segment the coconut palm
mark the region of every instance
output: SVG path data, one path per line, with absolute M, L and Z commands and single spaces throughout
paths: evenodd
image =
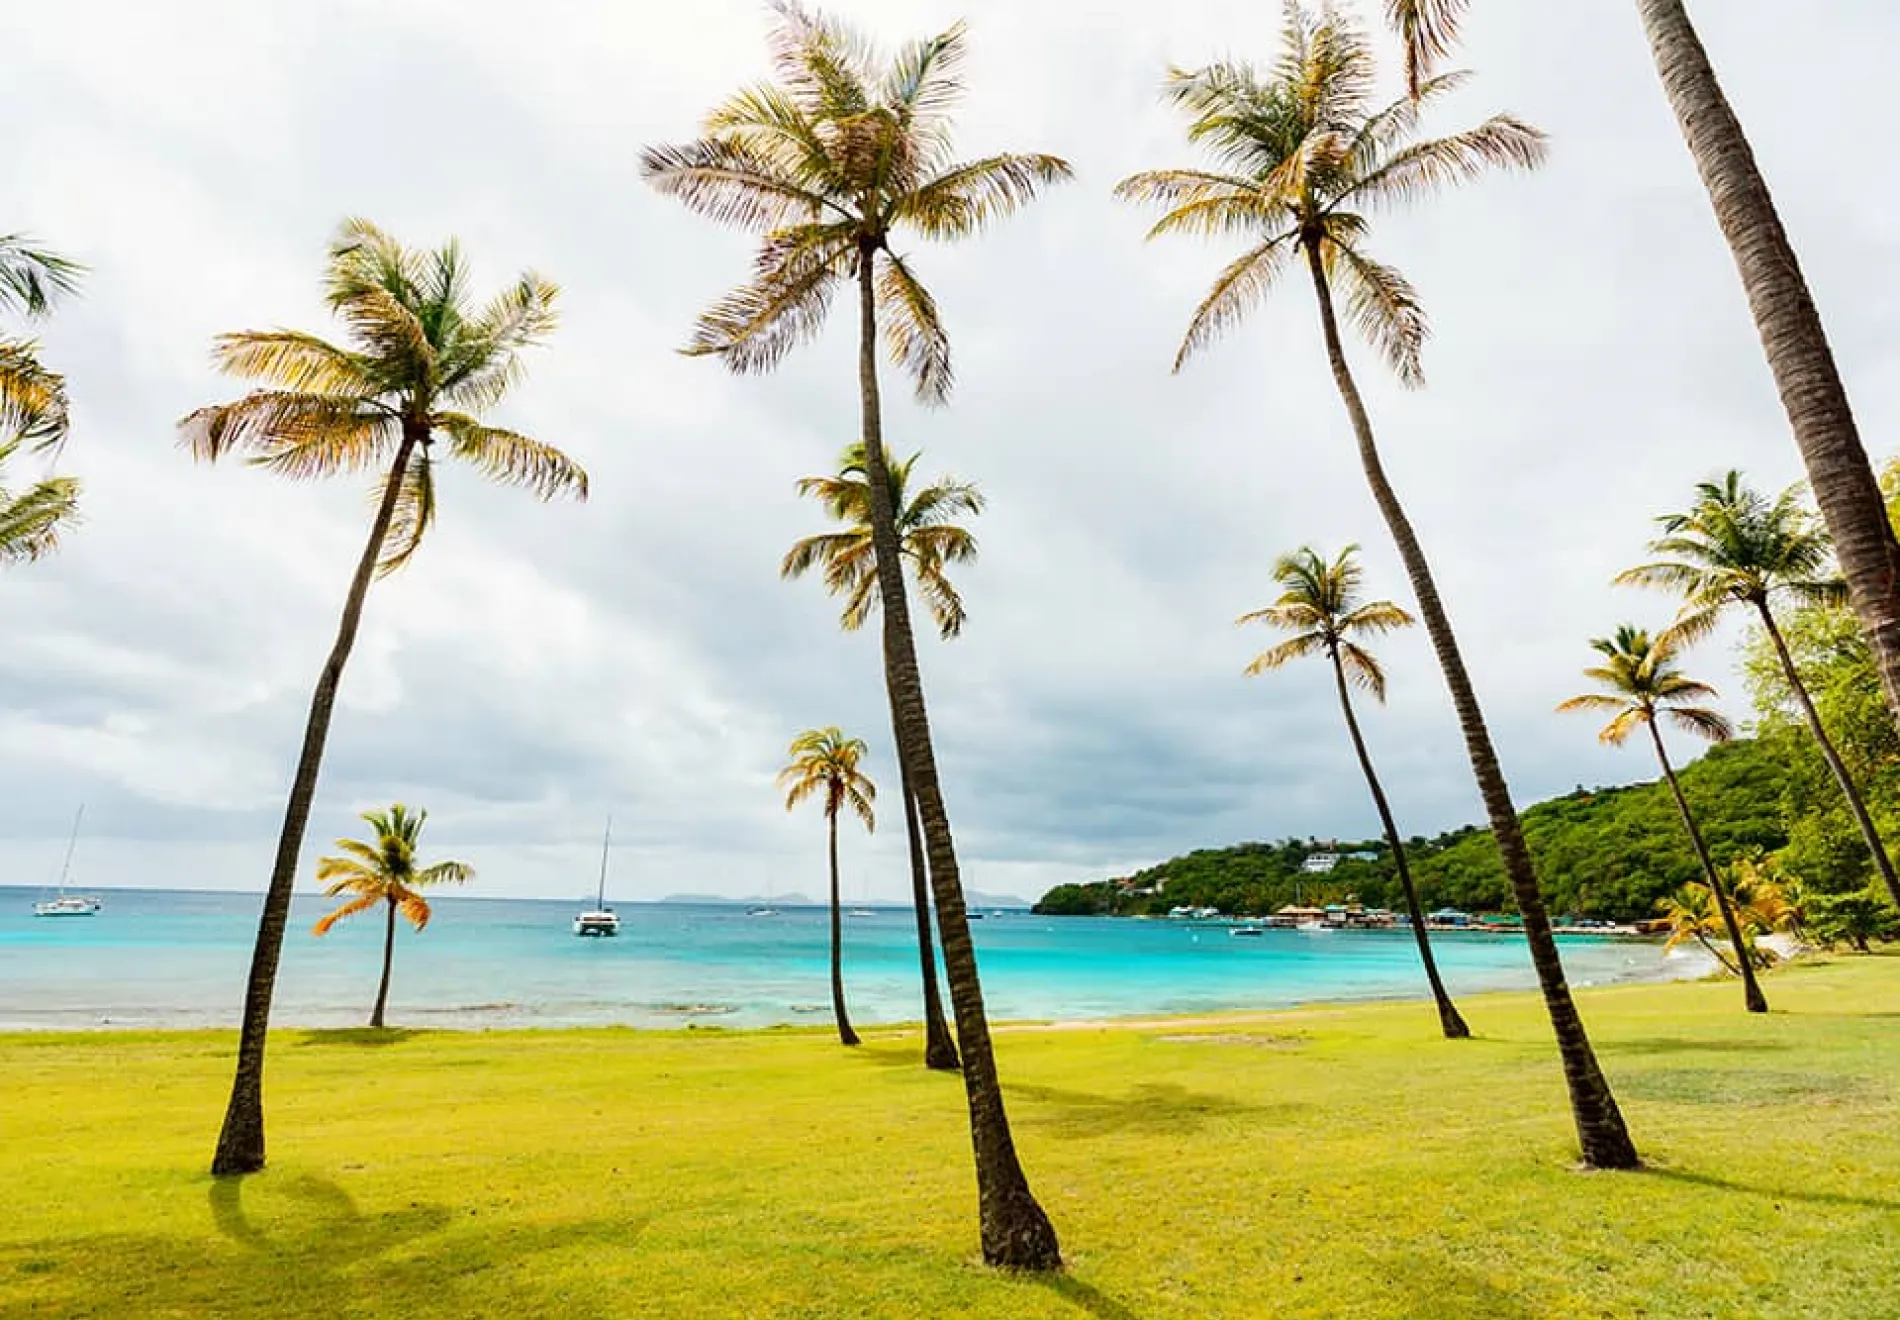
M 400 802 L 385 811 L 368 811 L 360 816 L 375 832 L 372 840 L 337 839 L 336 845 L 345 855 L 320 858 L 315 878 L 328 884 L 326 897 L 350 896 L 347 901 L 317 922 L 312 933 L 322 937 L 340 921 L 382 905 L 386 914 L 381 977 L 369 1024 L 373 1028 L 384 1027 L 398 913 L 419 931 L 428 924 L 433 911 L 420 890 L 448 883 L 465 883 L 475 876 L 468 864 L 451 860 L 424 867 L 417 860 L 419 836 L 428 814 L 422 809 L 412 813 Z
M 37 342 L 24 338 L 0 335 L 0 478 L 8 462 L 20 454 L 59 448 L 69 432 L 69 406 L 63 377 L 41 364 Z M 80 484 L 74 477 L 48 476 L 15 493 L 0 485 L 0 565 L 33 561 L 56 548 L 61 533 L 77 525 Z M 80 266 L 37 246 L 22 235 L 0 235 L 0 311 L 35 319 L 49 311 L 60 296 L 76 291 Z
M 56 549 L 61 533 L 78 523 L 77 504 L 80 486 L 76 478 L 55 476 L 41 479 L 16 494 L 0 484 L 0 566 L 33 561 Z M 23 438 L 0 440 L 0 479 L 4 479 L 6 464 L 25 446 Z
M 779 0 L 770 44 L 775 81 L 738 92 L 708 116 L 700 140 L 645 150 L 641 168 L 651 184 L 713 220 L 760 232 L 762 239 L 752 279 L 701 315 L 688 353 L 715 355 L 738 374 L 769 370 L 797 343 L 817 334 L 839 286 L 855 281 L 858 305 L 861 430 L 881 609 L 887 686 L 900 761 L 910 777 L 924 836 L 971 1120 L 984 1257 L 991 1264 L 1038 1270 L 1060 1268 L 1057 1236 L 1027 1185 L 1008 1127 L 916 660 L 882 422 L 877 350 L 879 338 L 926 404 L 946 401 L 952 382 L 949 342 L 934 299 L 892 239 L 905 232 L 930 241 L 970 237 L 1030 201 L 1043 186 L 1068 177 L 1068 165 L 1048 154 L 1000 154 L 961 162 L 953 155 L 952 114 L 961 98 L 965 35 L 961 26 L 908 45 L 888 60 L 842 24 Z
M 1683 0 L 1635 0 L 1664 91 L 1734 257 L 1773 378 L 1845 576 L 1854 610 L 1873 650 L 1889 710 L 1900 718 L 1900 544 L 1885 515 L 1877 483 L 1811 291 L 1740 120 L 1729 103 Z M 1419 76 L 1449 52 L 1469 0 L 1387 0 L 1388 17 L 1407 45 L 1408 66 Z
M 1411 626 L 1415 619 L 1393 601 L 1363 601 L 1360 592 L 1362 573 L 1356 558 L 1357 545 L 1348 544 L 1330 563 L 1308 546 L 1277 560 L 1272 577 L 1288 588 L 1272 606 L 1241 616 L 1238 624 L 1263 623 L 1295 634 L 1257 657 L 1245 671 L 1250 677 L 1312 655 L 1324 655 L 1330 663 L 1348 733 L 1381 821 L 1408 908 L 1412 929 L 1446 1038 L 1469 1038 L 1470 1032 L 1443 984 L 1430 946 L 1425 917 L 1387 797 L 1373 766 L 1351 702 L 1351 686 L 1361 687 L 1380 703 L 1384 702 L 1385 676 L 1380 662 L 1358 639 Z
M 1407 384 L 1418 384 L 1426 321 L 1416 292 L 1404 277 L 1368 254 L 1366 209 L 1413 199 L 1497 167 L 1531 168 L 1543 158 L 1544 138 L 1538 131 L 1505 115 L 1448 138 L 1417 138 L 1418 110 L 1461 83 L 1456 74 L 1422 82 L 1417 96 L 1379 108 L 1373 98 L 1376 71 L 1365 32 L 1347 15 L 1326 7 L 1316 16 L 1289 0 L 1283 54 L 1265 78 L 1245 64 L 1225 63 L 1170 74 L 1168 96 L 1191 116 L 1189 139 L 1212 150 L 1216 168 L 1160 170 L 1137 175 L 1119 185 L 1118 196 L 1168 207 L 1150 236 L 1179 232 L 1216 236 L 1247 234 L 1253 246 L 1224 269 L 1191 318 L 1175 368 L 1251 311 L 1290 264 L 1303 259 L 1313 286 L 1333 376 L 1349 417 L 1368 484 L 1398 548 L 1456 709 L 1474 772 L 1519 910 L 1562 1059 L 1585 1163 L 1595 1167 L 1634 1168 L 1636 1151 L 1572 999 L 1531 858 L 1478 701 L 1420 543 L 1385 472 L 1370 421 L 1341 343 L 1335 295 L 1343 296 L 1347 318 Z
M 374 517 L 344 603 L 339 630 L 315 688 L 253 952 L 232 1093 L 213 1164 L 214 1174 L 247 1173 L 264 1165 L 262 1073 L 270 1005 L 294 879 L 339 682 L 353 646 L 371 579 L 397 570 L 413 556 L 436 516 L 435 460 L 440 455 L 547 500 L 563 493 L 585 498 L 588 483 L 582 468 L 555 447 L 479 420 L 521 376 L 521 352 L 545 339 L 555 325 L 555 285 L 528 273 L 484 304 L 471 301 L 465 257 L 454 241 L 432 252 L 410 250 L 364 219 L 344 222 L 329 250 L 325 295 L 354 342 L 343 348 L 310 334 L 282 329 L 225 334 L 215 342 L 214 360 L 225 372 L 264 383 L 233 402 L 200 409 L 180 421 L 181 440 L 204 462 L 236 454 L 281 476 L 297 479 L 378 471 Z
M 973 561 L 978 551 L 975 536 L 950 520 L 982 512 L 983 498 L 976 486 L 941 477 L 910 496 L 908 488 L 919 453 L 902 462 L 888 460 L 902 556 L 944 638 L 958 636 L 966 616 L 962 600 L 946 573 L 947 564 Z M 842 529 L 799 540 L 781 564 L 781 576 L 793 579 L 821 566 L 828 591 L 846 599 L 840 625 L 847 630 L 858 630 L 877 605 L 875 559 L 862 445 L 846 449 L 837 475 L 800 479 L 798 493 L 818 499 Z M 924 996 L 926 1067 L 948 1071 L 959 1067 L 956 1047 L 944 1018 L 937 982 L 926 866 L 917 808 L 900 761 L 915 914 Z
M 1824 726 L 1777 621 L 1774 608 L 1777 598 L 1827 606 L 1845 603 L 1846 587 L 1831 575 L 1829 540 L 1801 506 L 1798 489 L 1790 489 L 1772 501 L 1746 486 L 1738 472 L 1730 471 L 1718 482 L 1701 482 L 1691 509 L 1658 519 L 1665 535 L 1651 543 L 1651 552 L 1668 558 L 1624 571 L 1615 582 L 1675 590 L 1685 600 L 1676 628 L 1692 638 L 1706 635 L 1728 607 L 1739 605 L 1751 610 L 1772 644 L 1783 673 L 1812 734 L 1846 800 L 1880 876 L 1899 905 L 1900 880 L 1858 788 Z
M 1698 703 L 1717 695 L 1712 687 L 1681 674 L 1675 662 L 1683 635 L 1669 631 L 1653 638 L 1645 631 L 1625 624 L 1610 638 L 1593 639 L 1590 645 L 1604 657 L 1602 664 L 1585 669 L 1584 674 L 1606 691 L 1578 695 L 1558 704 L 1559 712 L 1592 711 L 1612 716 L 1598 734 L 1601 742 L 1620 747 L 1637 728 L 1646 729 L 1726 929 L 1744 985 L 1746 1008 L 1751 1012 L 1767 1012 L 1739 921 L 1667 754 L 1659 727 L 1665 716 L 1680 729 L 1716 743 L 1731 739 L 1734 729 L 1721 713 Z
M 846 806 L 856 813 L 869 833 L 875 826 L 874 809 L 875 787 L 858 767 L 868 749 L 863 740 L 845 737 L 841 730 L 834 726 L 802 732 L 790 745 L 791 760 L 778 774 L 778 784 L 785 792 L 788 812 L 812 796 L 821 796 L 828 829 L 831 989 L 835 1021 L 842 1045 L 854 1046 L 860 1043 L 847 1014 L 842 974 L 841 901 L 838 850 L 838 816 Z

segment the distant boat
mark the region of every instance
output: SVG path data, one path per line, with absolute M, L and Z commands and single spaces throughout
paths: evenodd
M 604 893 L 611 836 L 611 816 L 609 816 L 603 841 L 603 847 L 596 902 L 592 910 L 582 912 L 574 918 L 572 929 L 575 936 L 590 937 L 616 937 L 619 932 L 619 918 L 613 910 L 605 905 Z
M 873 910 L 861 907 L 856 907 L 848 910 L 847 915 L 853 917 L 874 917 L 876 914 Z
M 749 917 L 766 917 L 779 915 L 779 910 L 768 903 L 764 904 L 756 904 L 748 907 L 745 914 Z
M 96 897 L 67 894 L 65 890 L 83 815 L 83 803 L 77 813 L 59 879 L 57 896 L 53 899 L 34 903 L 35 916 L 50 917 L 92 916 L 102 909 L 102 901 Z
M 1232 927 L 1228 932 L 1230 937 L 1257 937 L 1264 935 L 1265 927 L 1258 925 L 1249 924 Z

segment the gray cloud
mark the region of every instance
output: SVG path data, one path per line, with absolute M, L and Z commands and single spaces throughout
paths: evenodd
M 65 462 L 89 480 L 89 524 L 59 559 L 0 578 L 0 875 L 34 884 L 55 865 L 73 805 L 89 803 L 88 880 L 254 887 L 265 872 L 304 710 L 364 528 L 360 487 L 286 487 L 252 470 L 198 470 L 171 446 L 175 417 L 232 391 L 205 363 L 211 334 L 254 324 L 326 328 L 316 282 L 324 239 L 342 214 L 366 213 L 415 244 L 460 234 L 488 282 L 533 265 L 565 285 L 565 324 L 505 419 L 571 449 L 594 473 L 592 504 L 546 508 L 458 473 L 447 481 L 440 531 L 406 573 L 376 588 L 336 721 L 311 847 L 351 828 L 355 811 L 400 795 L 432 807 L 439 846 L 478 863 L 482 892 L 572 894 L 585 886 L 602 815 L 613 809 L 627 894 L 817 888 L 818 822 L 785 814 L 770 781 L 793 731 L 835 721 L 872 740 L 875 771 L 894 784 L 874 637 L 841 635 L 817 584 L 775 580 L 783 547 L 818 524 L 791 482 L 827 467 L 854 424 L 853 334 L 844 319 L 769 380 L 740 380 L 674 353 L 697 309 L 744 273 L 747 248 L 638 184 L 637 147 L 684 137 L 717 96 L 762 72 L 761 8 L 736 0 L 619 16 L 592 5 L 352 1 L 338 13 L 194 0 L 158 7 L 71 0 L 0 18 L 17 69 L 0 88 L 0 111 L 20 127 L 9 228 L 28 228 L 93 266 L 85 297 L 46 327 L 47 356 L 71 375 L 78 428 Z M 974 45 L 966 147 L 1052 149 L 1073 159 L 1079 179 L 979 243 L 916 254 L 956 336 L 960 389 L 951 409 L 924 412 L 890 383 L 890 440 L 989 492 L 964 639 L 921 644 L 953 817 L 975 886 L 1024 892 L 1238 839 L 1375 830 L 1323 671 L 1240 678 L 1262 640 L 1230 622 L 1270 598 L 1272 558 L 1301 543 L 1363 542 L 1373 589 L 1407 599 L 1331 391 L 1308 300 L 1291 284 L 1241 332 L 1171 378 L 1174 342 L 1225 249 L 1141 240 L 1144 219 L 1106 197 L 1117 178 L 1190 155 L 1153 90 L 1167 63 L 1273 52 L 1274 9 L 1232 0 L 1083 6 L 905 2 L 838 6 L 891 38 L 969 16 Z M 1773 485 L 1800 475 L 1731 267 L 1625 7 L 1494 5 L 1478 8 L 1469 59 L 1484 75 L 1442 124 L 1509 107 L 1553 131 L 1553 164 L 1380 221 L 1376 249 L 1414 278 L 1436 318 L 1426 393 L 1401 392 L 1357 354 L 1391 469 L 1427 544 L 1521 799 L 1647 773 L 1550 711 L 1575 685 L 1587 637 L 1667 606 L 1605 585 L 1692 481 L 1732 464 Z M 1877 100 L 1900 17 L 1863 0 L 1830 9 L 1830 40 L 1794 50 L 1767 7 L 1709 6 L 1697 16 L 1779 194 L 1876 450 L 1900 416 L 1900 310 L 1865 286 L 1900 255 L 1897 189 L 1842 166 Z M 1414 635 L 1387 644 L 1392 705 L 1365 718 L 1405 829 L 1428 833 L 1478 815 L 1430 650 Z M 871 841 L 847 844 L 878 893 L 904 892 L 896 813 Z M 1740 708 L 1740 683 L 1715 645 L 1697 656 Z

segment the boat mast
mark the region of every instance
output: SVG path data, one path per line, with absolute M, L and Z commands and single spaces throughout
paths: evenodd
M 597 896 L 596 910 L 601 910 L 604 906 L 604 888 L 608 867 L 608 856 L 611 837 L 611 813 L 607 819 L 606 829 L 603 840 L 603 846 Z
M 83 802 L 77 812 L 62 867 L 58 884 L 60 896 L 63 896 L 75 850 L 84 810 Z

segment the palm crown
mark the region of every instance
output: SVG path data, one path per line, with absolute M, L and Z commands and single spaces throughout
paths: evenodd
M 560 450 L 516 432 L 483 424 L 478 415 L 497 405 L 522 375 L 521 352 L 545 339 L 555 326 L 556 286 L 529 272 L 483 305 L 471 303 L 466 260 L 455 241 L 429 253 L 405 248 L 370 222 L 347 220 L 330 248 L 326 302 L 344 323 L 354 346 L 346 349 L 309 334 L 283 329 L 225 334 L 216 341 L 213 360 L 227 373 L 268 383 L 238 400 L 194 411 L 179 424 L 184 441 L 200 459 L 214 460 L 234 451 L 277 473 L 301 479 L 388 466 L 405 454 L 398 497 L 379 572 L 393 572 L 413 554 L 435 517 L 434 445 L 496 481 L 525 487 L 544 500 L 566 492 L 585 499 L 588 483 L 584 470 Z
M 58 447 L 68 432 L 68 403 L 63 376 L 46 368 L 38 359 L 38 344 L 31 339 L 0 336 L 0 444 L 15 444 L 34 450 Z M 22 234 L 0 235 L 0 312 L 29 317 L 45 315 L 60 296 L 74 292 L 83 269 L 75 263 L 38 247 Z
M 1371 46 L 1362 26 L 1329 6 L 1312 15 L 1296 0 L 1287 0 L 1283 53 L 1266 77 L 1246 63 L 1224 62 L 1168 74 L 1167 93 L 1190 116 L 1189 139 L 1210 149 L 1218 168 L 1156 170 L 1133 175 L 1116 187 L 1117 197 L 1169 208 L 1148 234 L 1247 235 L 1256 244 L 1227 266 L 1194 312 L 1175 361 L 1177 371 L 1194 352 L 1231 328 L 1258 303 L 1302 249 L 1314 249 L 1330 284 L 1344 295 L 1347 318 L 1408 386 L 1423 383 L 1420 355 L 1429 327 L 1416 291 L 1399 271 L 1374 259 L 1366 249 L 1367 211 L 1412 200 L 1497 166 L 1532 167 L 1544 158 L 1543 133 L 1507 115 L 1494 116 L 1472 131 L 1424 141 L 1417 138 L 1421 109 L 1462 85 L 1466 75 L 1451 72 L 1422 82 L 1414 96 L 1378 108 Z
M 1413 625 L 1413 617 L 1391 601 L 1362 602 L 1360 595 L 1362 572 L 1356 559 L 1357 545 L 1348 544 L 1330 563 L 1309 546 L 1277 560 L 1272 577 L 1288 587 L 1272 606 L 1241 616 L 1237 624 L 1262 623 L 1297 634 L 1259 655 L 1244 671 L 1250 676 L 1281 667 L 1289 661 L 1320 653 L 1336 661 L 1349 681 L 1369 691 L 1379 702 L 1385 699 L 1385 675 L 1377 659 L 1353 639 L 1358 636 L 1384 633 Z
M 858 767 L 869 749 L 861 739 L 847 738 L 840 729 L 835 726 L 804 731 L 790 745 L 791 760 L 778 774 L 778 786 L 786 792 L 786 807 L 788 811 L 815 795 L 821 794 L 826 817 L 834 821 L 846 806 L 858 815 L 868 832 L 874 828 L 875 787 Z
M 943 638 L 957 636 L 966 618 L 962 599 L 945 572 L 948 564 L 974 561 L 978 550 L 975 536 L 950 520 L 983 512 L 984 498 L 976 486 L 947 477 L 939 478 L 910 495 L 909 484 L 920 454 L 912 454 L 907 460 L 887 462 L 900 546 Z M 846 630 L 858 630 L 878 604 L 870 493 L 862 444 L 846 449 L 837 476 L 801 478 L 798 493 L 817 499 L 844 529 L 801 539 L 788 551 L 781 566 L 781 576 L 792 579 L 821 566 L 827 591 L 846 599 L 840 622 Z
M 1831 574 L 1831 545 L 1824 530 L 1802 506 L 1798 488 L 1791 488 L 1772 501 L 1744 484 L 1739 473 L 1731 470 L 1719 481 L 1698 483 L 1696 500 L 1687 512 L 1665 515 L 1657 520 L 1666 534 L 1651 543 L 1650 552 L 1669 558 L 1631 568 L 1617 576 L 1616 583 L 1673 589 L 1683 596 L 1684 604 L 1674 629 L 1694 638 L 1710 631 L 1723 607 L 1738 602 L 1765 607 L 1774 595 L 1789 594 L 1806 603 L 1843 604 L 1846 600 L 1846 585 Z
M 1609 713 L 1612 717 L 1599 733 L 1600 741 L 1619 746 L 1638 728 L 1653 726 L 1663 715 L 1684 730 L 1716 743 L 1733 737 L 1733 728 L 1726 718 L 1710 707 L 1695 704 L 1718 695 L 1711 686 L 1686 677 L 1676 668 L 1675 657 L 1683 641 L 1679 633 L 1667 632 L 1653 638 L 1644 630 L 1624 624 L 1611 639 L 1594 639 L 1591 644 L 1604 658 L 1603 664 L 1585 669 L 1584 674 L 1606 691 L 1575 696 L 1558 705 L 1558 711 L 1588 710 Z
M 1388 23 L 1398 35 L 1403 46 L 1405 75 L 1409 92 L 1416 97 L 1434 66 L 1449 56 L 1456 44 L 1460 22 L 1468 8 L 1468 0 L 1386 0 L 1385 6 Z
M 360 817 L 374 829 L 374 842 L 340 838 L 335 844 L 345 855 L 320 858 L 316 878 L 329 884 L 325 891 L 327 897 L 350 896 L 350 900 L 318 921 L 313 932 L 322 936 L 340 920 L 389 902 L 418 929 L 425 927 L 431 915 L 430 906 L 419 890 L 441 884 L 468 882 L 475 873 L 466 863 L 450 861 L 419 868 L 416 857 L 420 832 L 428 816 L 425 810 L 410 811 L 400 802 L 386 811 L 368 811 Z
M 46 477 L 16 494 L 0 484 L 0 566 L 33 561 L 55 549 L 62 531 L 77 521 L 78 480 L 72 477 Z M 4 477 L 6 465 L 26 443 L 24 437 L 0 440 L 0 478 Z
M 929 240 L 962 239 L 1031 199 L 1042 185 L 1068 177 L 1070 168 L 1055 156 L 1008 153 L 962 162 L 953 155 L 950 115 L 961 98 L 965 36 L 960 23 L 931 39 L 908 44 L 889 60 L 841 25 L 790 0 L 777 0 L 771 51 L 774 81 L 739 92 L 705 118 L 702 138 L 683 145 L 649 147 L 642 154 L 642 172 L 655 187 L 709 218 L 762 234 L 753 278 L 702 314 L 686 352 L 719 355 L 736 373 L 770 370 L 795 343 L 817 333 L 839 282 L 855 274 L 861 261 L 876 262 L 876 299 L 886 347 L 926 402 L 943 402 L 953 384 L 949 345 L 934 299 L 890 241 L 902 229 Z

